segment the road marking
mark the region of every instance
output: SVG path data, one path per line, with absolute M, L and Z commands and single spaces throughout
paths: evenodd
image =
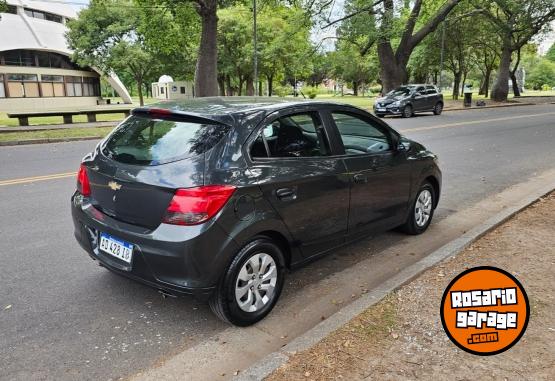
M 52 180 L 76 176 L 76 172 L 68 172 L 66 173 L 62 173 L 47 175 L 31 177 L 21 178 L 16 179 L 4 180 L 0 181 L 0 186 L 12 185 L 28 183 L 40 181 Z
M 506 117 L 477 120 L 460 122 L 440 125 L 423 127 L 419 127 L 410 129 L 400 129 L 400 131 L 407 132 L 411 132 L 424 131 L 436 129 L 455 127 L 474 124 L 479 124 L 491 122 L 512 120 L 517 119 L 534 117 L 541 116 L 551 115 L 555 115 L 555 112 L 548 112 L 544 113 L 521 115 Z

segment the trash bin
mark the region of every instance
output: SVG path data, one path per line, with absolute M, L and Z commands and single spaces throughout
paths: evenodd
M 468 93 L 464 93 L 464 107 L 471 107 L 472 103 L 472 93 L 470 92 Z
M 471 107 L 472 103 L 472 85 L 468 84 L 465 84 L 464 87 L 464 107 Z

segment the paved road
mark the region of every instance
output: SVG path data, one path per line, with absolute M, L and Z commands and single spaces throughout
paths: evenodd
M 227 327 L 212 316 L 207 307 L 190 299 L 163 299 L 153 290 L 114 275 L 95 265 L 73 240 L 68 201 L 74 187 L 74 176 L 70 174 L 47 180 L 41 178 L 5 183 L 9 180 L 72 172 L 77 170 L 79 159 L 96 144 L 87 141 L 70 143 L 0 148 L 0 209 L 2 213 L 0 230 L 0 379 L 109 379 L 129 375 L 153 365 L 158 361 L 217 334 Z M 408 120 L 393 118 L 386 120 L 408 136 L 417 139 L 439 155 L 444 175 L 444 190 L 437 218 L 444 218 L 545 170 L 552 169 L 555 158 L 555 105 L 545 105 L 470 111 L 448 112 L 439 117 L 421 116 Z M 301 271 L 290 276 L 291 291 L 285 293 L 283 303 L 293 299 L 303 286 L 322 279 L 339 268 L 349 268 L 357 259 L 333 256 L 310 266 L 310 271 Z M 387 236 L 378 236 L 372 240 L 375 247 L 388 246 Z

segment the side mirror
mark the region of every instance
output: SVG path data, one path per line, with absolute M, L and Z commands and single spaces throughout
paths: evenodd
M 416 93 L 413 93 L 412 97 L 415 98 L 422 96 L 423 95 L 419 92 L 414 92 Z

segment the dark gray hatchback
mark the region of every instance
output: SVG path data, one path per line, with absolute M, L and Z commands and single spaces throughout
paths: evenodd
M 269 313 L 277 301 L 283 286 L 285 269 L 295 267 L 348 242 L 372 233 L 398 227 L 410 234 L 421 234 L 429 226 L 440 195 L 441 175 L 435 156 L 421 145 L 404 137 L 367 112 L 351 106 L 318 102 L 281 101 L 274 98 L 204 98 L 178 103 L 167 103 L 137 109 L 83 159 L 78 175 L 77 190 L 71 200 L 76 239 L 92 258 L 110 270 L 173 295 L 188 294 L 209 302 L 213 311 L 222 319 L 243 326 L 255 323 Z

